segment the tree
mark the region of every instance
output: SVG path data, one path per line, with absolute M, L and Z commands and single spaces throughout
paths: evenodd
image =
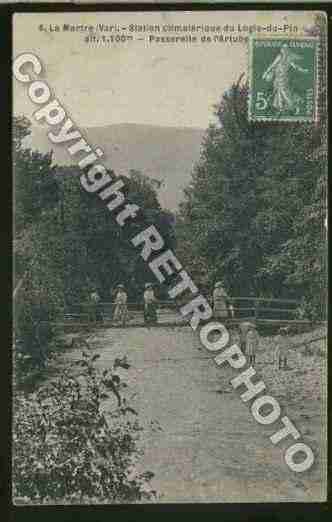
M 131 170 L 128 176 L 119 176 L 125 183 L 124 193 L 128 202 L 138 205 L 141 209 L 135 219 L 122 228 L 117 223 L 104 202 L 80 189 L 80 202 L 77 208 L 77 232 L 81 246 L 84 246 L 85 256 L 85 272 L 81 282 L 88 292 L 90 285 L 96 286 L 103 300 L 111 301 L 111 290 L 119 283 L 124 284 L 129 294 L 129 299 L 136 302 L 141 300 L 144 283 L 151 279 L 150 270 L 142 260 L 137 250 L 133 246 L 130 239 L 149 224 L 153 224 L 159 229 L 165 240 L 167 246 L 174 244 L 174 232 L 171 213 L 161 210 L 154 180 L 135 170 Z M 67 235 L 75 234 L 73 227 L 66 227 Z M 79 252 L 76 248 L 76 257 Z M 77 261 L 75 265 L 77 270 Z
M 54 175 L 54 168 L 52 165 L 52 153 L 43 154 L 24 146 L 24 140 L 31 132 L 31 125 L 28 119 L 23 117 L 14 117 L 13 122 L 13 159 L 15 202 L 15 233 L 17 237 L 25 229 L 40 218 L 42 211 L 55 207 L 58 202 L 59 196 L 58 187 Z
M 46 345 L 52 334 L 52 329 L 50 323 L 63 301 L 63 290 L 61 256 L 61 231 L 57 225 L 57 207 L 59 194 L 52 164 L 52 154 L 42 154 L 24 146 L 24 140 L 30 133 L 30 121 L 24 117 L 15 117 L 13 121 L 13 158 L 15 201 L 15 227 L 14 246 L 15 278 L 14 282 L 15 314 L 15 334 L 18 348 L 27 352 L 39 363 L 43 358 L 42 347 Z
M 23 342 L 24 348 L 33 353 L 39 350 L 38 330 L 41 322 L 45 323 L 65 311 L 83 311 L 75 306 L 87 300 L 93 286 L 97 288 L 104 301 L 112 300 L 110 292 L 118 282 L 125 284 L 131 300 L 141 300 L 144 283 L 152 277 L 148 268 L 130 242 L 130 238 L 148 224 L 153 224 L 158 227 L 169 247 L 175 243 L 171 212 L 161 210 L 158 198 L 158 181 L 148 177 L 136 170 L 131 170 L 127 176 L 119 176 L 125 183 L 125 195 L 128 200 L 141 208 L 137 219 L 121 230 L 103 201 L 86 193 L 80 183 L 81 170 L 77 166 L 62 167 L 52 164 L 52 154 L 42 154 L 24 146 L 24 140 L 31 132 L 30 121 L 24 117 L 16 117 L 13 123 L 13 142 L 16 214 L 15 219 L 15 295 L 20 294 L 16 306 L 16 333 Z
M 208 286 L 218 279 L 223 279 L 231 295 L 258 295 L 303 297 L 311 295 L 316 284 L 310 275 L 301 281 L 299 267 L 307 262 L 320 267 L 318 279 L 325 270 L 321 257 L 324 250 L 324 240 L 321 235 L 317 236 L 317 227 L 321 226 L 324 185 L 326 181 L 326 159 L 317 153 L 325 142 L 321 124 L 292 124 L 274 125 L 270 123 L 250 123 L 247 117 L 247 105 L 248 89 L 246 85 L 234 85 L 223 96 L 220 103 L 215 107 L 216 124 L 209 127 L 204 140 L 200 160 L 193 170 L 191 183 L 185 191 L 185 200 L 181 207 L 181 218 L 185 248 L 192 253 L 188 262 Z M 296 247 L 303 238 L 303 215 L 307 215 L 312 206 L 317 223 L 306 230 L 307 245 L 311 245 L 306 252 Z M 317 240 L 322 247 L 317 251 Z

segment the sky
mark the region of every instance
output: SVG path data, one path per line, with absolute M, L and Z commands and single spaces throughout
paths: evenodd
M 33 52 L 38 55 L 45 67 L 44 78 L 52 88 L 57 98 L 61 101 L 76 124 L 84 127 L 126 123 L 150 124 L 155 125 L 206 128 L 213 119 L 213 106 L 219 101 L 221 96 L 242 73 L 247 71 L 247 45 L 239 43 L 185 44 L 152 44 L 138 40 L 111 47 L 102 47 L 86 44 L 82 33 L 39 31 L 38 27 L 42 24 L 48 28 L 50 24 L 117 24 L 126 25 L 130 23 L 143 24 L 250 24 L 278 23 L 297 24 L 301 28 L 313 21 L 313 13 L 286 12 L 211 12 L 97 13 L 23 13 L 14 15 L 14 57 L 23 52 Z M 27 87 L 14 80 L 14 113 L 31 117 L 36 108 L 27 96 Z

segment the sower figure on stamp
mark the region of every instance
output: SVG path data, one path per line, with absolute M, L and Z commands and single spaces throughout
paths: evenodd
M 289 110 L 294 110 L 297 114 L 300 109 L 301 97 L 290 87 L 290 73 L 292 69 L 297 72 L 306 73 L 309 71 L 303 68 L 296 63 L 302 57 L 289 50 L 288 43 L 284 43 L 281 48 L 279 53 L 270 66 L 267 68 L 262 77 L 265 81 L 269 82 L 273 81 L 273 95 L 272 106 L 277 110 L 281 112 Z
M 156 299 L 154 293 L 153 287 L 151 283 L 147 283 L 145 284 L 144 299 L 144 319 L 145 323 L 156 323 L 157 321 Z
M 113 321 L 124 326 L 126 322 L 127 318 L 127 293 L 126 293 L 123 285 L 119 284 L 116 289 L 117 291 L 115 301 L 115 308 L 113 317 Z
M 287 366 L 288 348 L 288 341 L 286 336 L 287 332 L 287 327 L 281 327 L 277 336 L 275 339 L 275 350 L 274 354 L 275 366 L 279 369 L 287 369 L 288 365 Z
M 229 298 L 226 292 L 223 287 L 223 282 L 219 281 L 215 283 L 213 294 L 213 310 L 215 318 L 228 318 L 228 302 Z

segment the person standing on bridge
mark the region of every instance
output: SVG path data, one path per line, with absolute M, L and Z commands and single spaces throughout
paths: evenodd
M 144 319 L 145 323 L 152 323 L 152 324 L 157 322 L 156 299 L 154 293 L 153 287 L 151 283 L 147 283 L 145 284 L 144 299 Z
M 115 308 L 113 318 L 113 322 L 123 325 L 124 327 L 127 319 L 127 293 L 126 293 L 123 285 L 119 284 L 116 288 Z
M 100 297 L 96 288 L 94 287 L 90 295 L 91 309 L 92 307 L 91 314 L 91 318 L 92 320 L 97 322 L 102 320 L 102 316 L 99 303 L 100 303 Z
M 213 307 L 214 317 L 222 319 L 228 317 L 228 296 L 226 292 L 223 287 L 223 282 L 219 281 L 215 283 L 213 294 Z
M 255 325 L 251 325 L 248 330 L 246 336 L 246 355 L 248 359 L 249 364 L 255 364 L 256 357 L 256 353 L 259 343 L 259 337 Z

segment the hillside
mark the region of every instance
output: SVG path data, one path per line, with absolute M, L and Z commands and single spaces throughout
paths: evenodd
M 86 127 L 82 132 L 90 144 L 101 147 L 104 151 L 103 162 L 118 174 L 127 174 L 130 169 L 138 169 L 147 175 L 164 181 L 164 185 L 160 190 L 160 201 L 164 207 L 175 210 L 182 198 L 182 189 L 189 183 L 192 166 L 199 158 L 202 139 L 204 133 L 204 129 L 168 127 L 134 124 L 120 124 L 100 127 Z M 66 165 L 72 163 L 64 146 L 55 146 L 50 143 L 47 137 L 47 128 L 34 125 L 30 136 L 25 143 L 35 149 L 45 152 L 53 148 L 55 162 L 61 165 Z

